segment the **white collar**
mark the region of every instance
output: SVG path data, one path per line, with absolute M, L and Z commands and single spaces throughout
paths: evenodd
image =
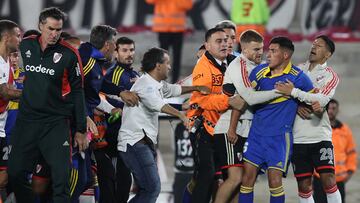
M 219 60 L 214 57 L 214 58 L 219 65 L 221 66 L 222 63 L 226 63 L 224 64 L 228 65 L 226 59 L 223 61 Z

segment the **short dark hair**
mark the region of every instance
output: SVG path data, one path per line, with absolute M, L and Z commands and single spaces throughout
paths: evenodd
M 39 23 L 45 23 L 46 19 L 50 17 L 55 19 L 58 20 L 62 20 L 64 22 L 66 20 L 67 16 L 65 13 L 58 8 L 56 7 L 50 7 L 42 10 L 39 16 Z
M 15 22 L 8 20 L 0 20 L 0 40 L 2 40 L 2 35 L 6 32 L 12 31 L 14 28 L 19 27 Z
M 225 20 L 218 22 L 215 27 L 215 28 L 226 29 L 233 29 L 236 33 L 236 26 L 232 21 L 228 20 Z
M 281 36 L 277 36 L 277 37 L 272 38 L 270 42 L 270 44 L 279 44 L 280 48 L 286 49 L 290 51 L 291 51 L 291 55 L 293 53 L 295 49 L 294 46 L 293 42 L 288 38 L 286 37 Z
M 116 42 L 116 50 L 118 49 L 118 45 L 122 44 L 120 45 L 128 44 L 126 45 L 132 44 L 136 45 L 135 44 L 134 40 L 131 39 L 127 37 L 121 37 L 117 39 Z
M 209 41 L 208 40 L 214 33 L 219 32 L 225 32 L 223 29 L 219 28 L 212 28 L 208 30 L 205 34 L 205 42 Z
M 329 104 L 332 103 L 338 104 L 336 105 L 339 106 L 339 102 L 335 99 L 332 99 L 329 101 Z
M 320 35 L 315 38 L 316 39 L 321 39 L 325 41 L 327 50 L 331 53 L 331 55 L 334 53 L 335 49 L 335 45 L 334 43 L 328 36 L 324 35 Z
M 263 38 L 257 31 L 253 30 L 247 30 L 243 32 L 240 37 L 240 43 L 244 43 L 257 42 L 263 42 L 264 39 Z
M 339 106 L 339 102 L 335 99 L 331 98 L 333 99 L 330 99 L 330 100 L 326 106 L 327 107 L 325 107 L 327 111 L 328 109 L 330 104 L 332 103 L 337 105 L 338 108 Z
M 117 33 L 116 29 L 108 25 L 98 25 L 94 27 L 93 27 L 91 31 L 90 38 L 90 42 L 95 48 L 100 49 L 104 46 L 106 41 L 111 40 L 114 35 L 115 37 Z
M 40 31 L 39 31 L 35 29 L 29 29 L 31 30 L 26 30 L 28 31 L 24 32 L 23 37 L 24 38 L 28 37 L 32 35 L 36 35 L 37 36 L 41 35 Z
M 203 43 L 198 49 L 198 51 L 204 49 L 206 49 L 205 45 Z
M 169 52 L 161 48 L 155 47 L 154 47 L 145 52 L 143 58 L 141 62 L 142 66 L 142 71 L 146 72 L 147 73 L 155 69 L 157 63 L 164 63 L 164 58 L 165 54 L 169 54 L 167 53 Z

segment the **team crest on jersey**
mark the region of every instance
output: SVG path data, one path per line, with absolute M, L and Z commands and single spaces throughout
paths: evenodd
M 55 52 L 53 57 L 53 61 L 54 63 L 58 63 L 62 57 L 62 54 L 60 53 Z
M 317 83 L 319 83 L 326 77 L 323 75 L 321 75 L 317 77 L 316 80 Z
M 29 50 L 28 49 L 25 53 L 26 57 L 29 58 L 31 57 L 31 51 Z

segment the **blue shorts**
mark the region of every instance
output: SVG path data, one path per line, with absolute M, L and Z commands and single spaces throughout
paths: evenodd
M 250 134 L 246 143 L 244 147 L 244 160 L 249 163 L 261 169 L 267 170 L 267 169 L 271 168 L 283 171 L 285 176 L 286 176 L 288 168 L 290 161 L 290 157 L 292 153 L 293 137 L 292 132 L 287 132 L 282 135 L 272 136 L 263 136 L 252 133 Z

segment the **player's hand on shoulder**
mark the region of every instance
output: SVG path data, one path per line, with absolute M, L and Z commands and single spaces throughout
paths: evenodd
M 139 102 L 139 98 L 137 94 L 134 92 L 130 92 L 132 91 L 124 90 L 126 91 L 122 91 L 119 95 L 126 105 L 133 107 L 133 106 L 137 106 Z

